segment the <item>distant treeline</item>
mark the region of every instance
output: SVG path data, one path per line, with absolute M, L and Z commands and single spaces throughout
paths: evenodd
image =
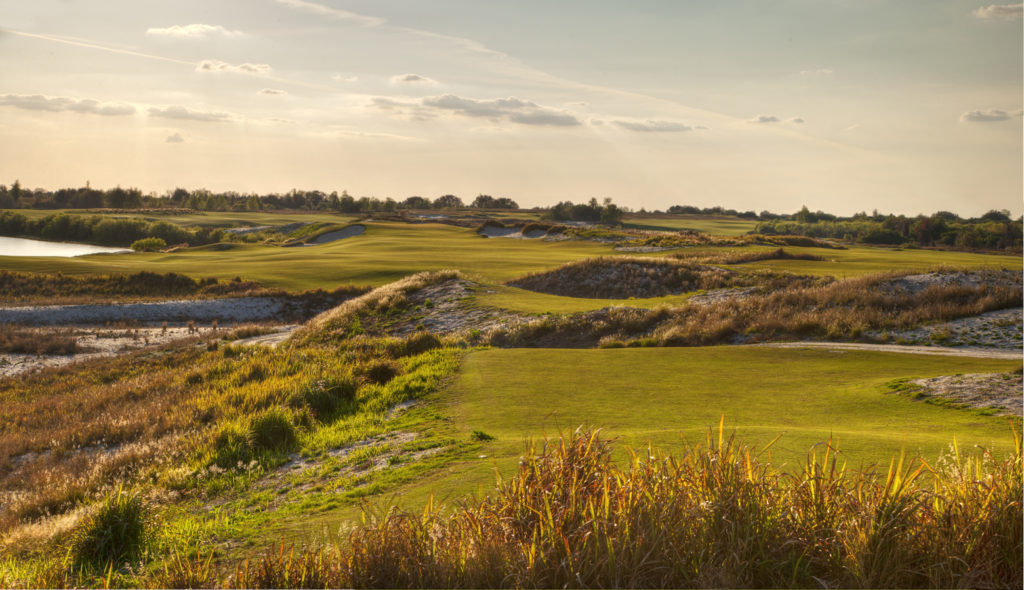
M 218 242 L 224 237 L 224 230 L 205 227 L 194 227 L 186 228 L 164 221 L 151 222 L 141 219 L 127 219 L 96 215 L 79 215 L 59 213 L 36 219 L 30 219 L 24 215 L 13 211 L 0 211 L 0 236 L 30 236 L 52 241 L 71 241 L 113 246 L 129 247 L 138 240 L 149 238 L 159 238 L 169 245 L 186 243 L 191 246 L 195 246 Z
M 399 202 L 391 198 L 381 199 L 374 197 L 354 197 L 343 191 L 340 195 L 336 192 L 327 193 L 318 190 L 306 191 L 296 189 L 284 194 L 241 194 L 233 191 L 215 192 L 204 189 L 189 190 L 178 188 L 161 196 L 154 194 L 143 194 L 138 188 L 98 190 L 90 187 L 68 188 L 51 191 L 40 189 L 26 190 L 16 180 L 12 186 L 0 185 L 0 209 L 92 209 L 185 208 L 200 211 L 317 210 L 335 211 L 345 213 L 392 212 L 411 209 L 458 209 L 467 207 L 461 198 L 448 194 L 432 199 L 414 195 Z M 511 199 L 480 194 L 468 206 L 477 209 L 519 209 L 519 205 Z
M 458 196 L 448 194 L 432 199 L 414 195 L 401 201 L 371 197 L 354 197 L 346 193 L 294 190 L 287 193 L 246 194 L 177 188 L 162 195 L 144 194 L 137 188 L 99 190 L 88 187 L 52 190 L 22 188 L 16 180 L 12 186 L 0 185 L 0 209 L 187 209 L 199 211 L 245 211 L 278 210 L 332 211 L 349 214 L 400 213 L 407 210 L 444 210 L 467 209 L 516 210 L 520 207 L 513 199 L 480 194 L 468 205 Z M 783 235 L 795 235 L 842 240 L 852 243 L 1020 251 L 1022 247 L 1022 218 L 1012 219 L 1008 211 L 990 211 L 977 218 L 964 218 L 947 211 L 913 217 L 860 213 L 846 218 L 820 211 L 812 212 L 806 206 L 794 214 L 778 214 L 765 210 L 758 213 L 717 207 L 704 208 L 688 205 L 674 205 L 663 211 L 638 210 L 640 214 L 673 214 L 735 217 L 759 222 L 752 233 Z M 170 244 L 187 243 L 195 246 L 217 241 L 223 237 L 217 230 L 185 228 L 162 222 L 150 223 L 134 220 L 112 220 L 99 217 L 51 217 L 31 221 L 22 216 L 8 213 L 0 217 L 0 235 L 31 235 L 53 240 L 72 240 L 127 247 L 140 238 L 159 238 Z M 631 209 L 614 205 L 610 199 L 590 199 L 587 203 L 560 202 L 552 206 L 531 209 L 554 221 L 575 221 L 618 225 Z
M 800 212 L 788 218 L 763 221 L 757 224 L 754 232 L 771 235 L 800 235 L 818 238 L 832 238 L 855 243 L 914 246 L 945 246 L 960 249 L 1021 250 L 1024 227 L 1020 218 L 1013 220 L 1006 211 L 990 211 L 978 218 L 964 219 L 950 212 L 939 212 L 932 215 L 912 217 L 861 213 L 849 218 L 841 218 L 820 212 L 812 213 L 805 206 Z

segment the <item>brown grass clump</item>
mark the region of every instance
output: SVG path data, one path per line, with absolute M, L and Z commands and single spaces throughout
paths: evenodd
M 734 273 L 725 269 L 685 264 L 675 260 L 663 258 L 624 257 L 601 257 L 565 264 L 553 270 L 529 275 L 507 283 L 513 286 L 544 293 L 575 297 L 623 299 L 633 297 L 655 297 L 703 289 L 722 288 L 740 282 Z
M 809 254 L 792 253 L 780 248 L 776 250 L 745 252 L 726 252 L 714 254 L 687 252 L 681 252 L 670 254 L 672 258 L 692 263 L 705 264 L 723 264 L 732 265 L 771 260 L 796 260 L 823 261 L 824 257 Z
M 1016 432 L 1017 452 L 1006 458 L 967 459 L 955 453 L 940 466 L 894 460 L 886 469 L 846 470 L 831 443 L 809 453 L 805 466 L 796 473 L 782 474 L 760 460 L 763 453 L 738 446 L 732 437 L 723 436 L 722 425 L 702 443 L 690 446 L 678 458 L 633 453 L 624 468 L 612 464 L 609 444 L 593 432 L 579 432 L 538 448 L 530 445 L 514 478 L 499 483 L 494 495 L 447 512 L 429 503 L 423 512 L 412 513 L 395 510 L 370 512 L 370 523 L 352 531 L 345 545 L 297 550 L 281 546 L 237 566 L 223 585 L 233 587 L 392 587 L 396 588 L 601 587 L 625 588 L 712 587 L 802 588 L 807 587 L 1020 587 L 1022 583 L 1022 501 L 1020 435 Z
M 824 338 L 832 340 L 860 339 L 869 331 L 898 330 L 979 314 L 989 311 L 1022 306 L 1021 290 L 1018 286 L 981 284 L 974 286 L 955 284 L 936 284 L 918 291 L 912 291 L 890 288 L 889 284 L 910 273 L 877 275 L 834 282 L 825 285 L 783 290 L 722 301 L 703 306 L 686 306 L 675 310 L 671 320 L 659 326 L 654 335 L 656 342 L 665 345 L 706 345 L 741 339 L 748 341 L 800 338 Z
M 0 353 L 15 353 L 45 355 L 62 355 L 75 354 L 81 350 L 73 333 L 69 330 L 43 331 L 28 329 L 6 324 L 0 324 Z

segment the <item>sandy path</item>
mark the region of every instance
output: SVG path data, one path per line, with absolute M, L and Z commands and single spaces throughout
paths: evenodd
M 766 343 L 740 346 L 755 346 L 779 348 L 818 348 L 836 351 L 860 350 L 869 351 L 894 352 L 910 354 L 937 355 L 1018 360 L 1022 359 L 1022 352 L 993 349 L 973 348 L 956 348 L 925 346 L 916 346 L 885 344 L 853 343 L 811 342 L 788 342 L 786 343 Z

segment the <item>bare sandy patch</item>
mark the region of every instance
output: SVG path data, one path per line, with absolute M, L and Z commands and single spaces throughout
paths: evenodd
M 1021 373 L 985 373 L 944 376 L 929 378 L 915 379 L 907 382 L 909 388 L 904 391 L 919 399 L 936 398 L 975 409 L 998 408 L 998 415 L 1011 415 L 1020 416 L 1024 415 L 1024 402 L 1021 395 L 1024 384 Z

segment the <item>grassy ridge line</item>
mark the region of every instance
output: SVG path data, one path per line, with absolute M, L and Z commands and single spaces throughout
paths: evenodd
M 613 253 L 611 245 L 585 241 L 546 242 L 537 240 L 483 239 L 470 229 L 436 224 L 411 224 L 371 222 L 363 235 L 327 244 L 301 248 L 240 244 L 221 250 L 207 247 L 166 254 L 144 254 L 89 256 L 70 259 L 18 257 L 0 257 L 0 269 L 81 275 L 137 272 L 141 270 L 184 273 L 190 276 L 229 279 L 238 276 L 272 287 L 291 289 L 332 288 L 342 284 L 382 285 L 417 272 L 453 268 L 482 277 L 485 282 L 502 283 L 528 273 L 542 271 L 570 261 Z M 823 256 L 826 261 L 777 260 L 754 263 L 750 265 L 814 275 L 851 276 L 902 269 L 924 269 L 943 264 L 970 267 L 1020 267 L 1020 257 L 914 250 L 902 251 L 872 248 L 851 248 L 847 250 L 826 250 L 786 246 L 789 252 Z M 724 251 L 716 248 L 699 248 L 703 252 Z

